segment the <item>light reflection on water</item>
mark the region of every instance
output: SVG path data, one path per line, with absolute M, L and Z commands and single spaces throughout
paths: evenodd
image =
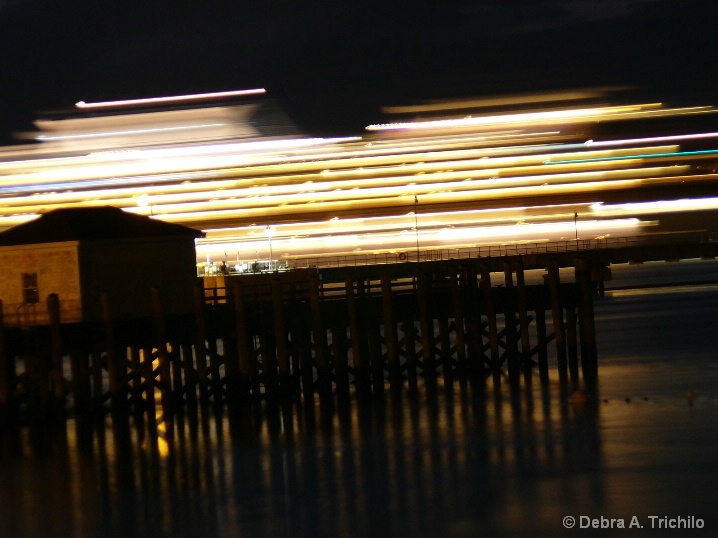
M 271 536 L 582 536 L 589 530 L 565 531 L 561 520 L 565 515 L 630 519 L 635 514 L 647 526 L 649 515 L 703 518 L 706 528 L 675 531 L 696 536 L 714 536 L 718 520 L 712 516 L 718 472 L 714 449 L 718 442 L 718 358 L 712 328 L 718 320 L 716 289 L 693 292 L 601 300 L 595 305 L 601 361 L 598 390 L 581 399 L 572 387 L 538 383 L 512 391 L 506 383 L 496 388 L 489 379 L 485 389 L 460 384 L 413 396 L 387 391 L 383 398 L 316 401 L 311 404 L 256 405 L 230 414 L 204 407 L 170 418 L 158 417 L 158 438 L 151 435 L 146 416 L 94 425 L 69 420 L 50 431 L 31 429 L 3 433 L 0 448 L 0 535 L 13 537 L 76 536 L 190 537 Z M 672 536 L 667 530 L 633 529 L 620 531 L 620 536 Z M 690 348 L 682 338 L 662 335 L 670 327 L 690 337 Z
M 441 389 L 436 396 L 412 398 L 388 394 L 381 400 L 316 401 L 316 405 L 299 406 L 289 402 L 281 406 L 262 405 L 237 414 L 220 415 L 209 409 L 165 422 L 166 454 L 146 436 L 146 425 L 132 419 L 124 429 L 110 422 L 92 432 L 74 421 L 41 438 L 25 430 L 5 444 L 2 488 L 3 526 L 12 521 L 16 528 L 7 529 L 11 536 L 43 536 L 58 524 L 75 535 L 190 536 L 264 536 L 369 536 L 379 527 L 389 535 L 437 536 L 447 533 L 472 533 L 491 530 L 507 507 L 504 499 L 525 477 L 572 474 L 577 469 L 591 470 L 599 466 L 600 448 L 592 406 L 575 410 L 557 386 L 545 391 L 474 390 L 457 385 L 455 391 Z

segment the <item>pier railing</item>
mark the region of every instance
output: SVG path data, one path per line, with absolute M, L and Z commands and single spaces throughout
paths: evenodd
M 408 249 L 391 252 L 301 257 L 288 258 L 277 263 L 272 267 L 281 271 L 308 268 L 346 267 L 449 260 L 457 259 L 483 258 L 552 253 L 579 252 L 602 249 L 686 243 L 702 243 L 709 240 L 708 232 L 701 230 L 692 231 L 659 233 L 629 236 L 582 239 L 569 239 L 560 241 L 528 242 L 488 245 L 472 247 L 437 249 Z M 248 268 L 255 267 L 257 272 L 269 272 L 269 263 L 263 264 L 243 264 Z M 198 275 L 218 274 L 218 267 L 207 269 L 202 267 Z M 248 269 L 237 274 L 253 272 Z M 230 266 L 229 274 L 236 272 Z

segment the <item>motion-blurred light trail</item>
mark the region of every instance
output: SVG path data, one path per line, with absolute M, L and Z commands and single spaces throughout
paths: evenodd
M 110 101 L 90 103 L 80 101 L 75 104 L 76 107 L 82 109 L 104 108 L 146 105 L 152 105 L 169 103 L 198 101 L 212 99 L 236 97 L 261 94 L 267 93 L 264 88 L 257 88 L 255 89 L 238 90 L 222 92 L 215 92 L 174 96 Z
M 261 114 L 268 102 L 260 90 L 243 93 L 222 92 L 157 100 L 85 103 L 74 116 L 38 121 L 33 144 L 0 148 L 0 230 L 28 221 L 53 208 L 111 205 L 135 213 L 204 230 L 206 236 L 197 242 L 197 260 L 201 265 L 232 261 L 243 270 L 268 257 L 270 240 L 276 268 L 304 258 L 360 253 L 395 253 L 531 242 L 568 241 L 703 229 L 712 234 L 718 230 L 718 129 L 686 130 L 693 118 L 712 118 L 712 107 L 667 108 L 659 104 L 598 105 L 584 102 L 596 92 L 557 94 L 531 102 L 525 97 L 488 104 L 485 100 L 395 109 L 402 121 L 369 126 L 363 136 L 324 138 L 287 134 L 262 135 Z M 664 130 L 673 119 L 680 122 L 681 133 Z M 664 121 L 661 131 L 651 122 Z M 109 112 L 122 106 L 122 115 Z

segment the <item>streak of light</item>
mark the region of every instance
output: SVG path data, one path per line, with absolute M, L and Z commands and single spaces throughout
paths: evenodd
M 121 136 L 137 134 L 154 133 L 158 133 L 199 129 L 204 129 L 226 125 L 222 123 L 215 123 L 213 124 L 208 124 L 181 126 L 165 127 L 160 127 L 143 129 L 119 131 L 112 131 L 96 133 L 88 133 L 61 135 L 50 136 L 48 135 L 39 135 L 35 138 L 40 141 L 71 140 L 91 138 L 98 138 L 116 136 Z
M 702 133 L 675 135 L 671 135 L 652 137 L 602 141 L 587 140 L 584 144 L 587 147 L 613 146 L 639 144 L 648 144 L 679 141 L 686 140 L 693 140 L 713 138 L 718 137 L 718 132 L 711 132 L 707 133 Z
M 571 220 L 575 212 L 589 213 L 594 204 L 589 203 L 537 206 L 525 206 L 501 208 L 480 209 L 446 212 L 418 212 L 423 229 L 449 226 L 474 225 L 488 225 L 519 221 L 524 222 L 540 222 L 546 220 Z M 405 228 L 407 224 L 407 215 L 390 215 L 374 217 L 346 218 L 335 217 L 328 220 L 292 222 L 276 226 L 277 234 L 284 237 L 297 236 L 307 237 L 319 234 L 340 234 L 360 232 L 371 229 L 385 231 Z M 204 228 L 205 238 L 197 240 L 199 243 L 210 242 L 232 241 L 239 237 L 259 235 L 262 231 L 255 225 L 246 225 L 227 228 Z
M 53 208 L 111 205 L 127 211 L 202 229 L 206 238 L 197 241 L 197 253 L 210 249 L 213 257 L 238 248 L 249 260 L 267 247 L 266 228 L 271 226 L 273 250 L 282 258 L 415 248 L 417 235 L 423 249 L 573 238 L 577 229 L 585 237 L 644 233 L 639 218 L 669 212 L 718 209 L 715 198 L 649 201 L 656 191 L 669 198 L 687 186 L 708 194 L 717 182 L 718 149 L 706 149 L 703 142 L 718 138 L 718 132 L 597 140 L 592 139 L 593 123 L 641 117 L 699 114 L 713 110 L 706 107 L 667 110 L 656 104 L 529 111 L 407 123 L 427 132 L 376 130 L 362 137 L 313 138 L 247 136 L 251 111 L 208 109 L 159 117 L 142 113 L 135 124 L 131 114 L 112 116 L 115 133 L 97 117 L 45 122 L 37 127 L 47 129 L 41 144 L 0 152 L 0 228 L 26 222 Z M 201 138 L 183 139 L 170 131 L 220 122 L 225 116 L 238 126 L 232 131 L 201 130 Z M 131 140 L 129 135 L 144 132 L 140 127 L 157 128 L 157 135 Z M 702 142 L 699 148 L 681 148 L 682 142 Z M 127 140 L 107 141 L 112 136 L 128 135 Z M 89 136 L 98 134 L 103 141 L 94 144 Z
M 710 158 L 718 154 L 718 150 L 699 150 L 695 151 L 687 151 L 667 153 L 644 154 L 640 154 L 640 157 L 646 159 L 652 159 L 656 157 L 664 158 L 671 158 L 678 157 L 682 158 L 687 157 L 703 157 Z M 572 159 L 560 159 L 556 161 L 549 161 L 563 164 L 566 163 L 586 163 L 598 160 L 605 160 L 601 157 L 592 157 L 594 158 Z M 639 157 L 639 155 L 626 155 L 622 156 L 615 156 L 607 158 L 606 160 L 611 160 L 634 159 Z
M 356 199 L 335 200 L 320 202 L 308 198 L 296 199 L 297 203 L 277 205 L 272 203 L 264 204 L 258 203 L 253 206 L 236 209 L 236 204 L 220 200 L 202 202 L 154 206 L 154 217 L 170 222 L 183 222 L 189 225 L 226 219 L 255 220 L 278 218 L 285 214 L 291 214 L 295 219 L 301 215 L 309 215 L 321 213 L 337 213 L 360 209 L 365 211 L 403 207 L 410 207 L 413 202 L 413 194 L 408 193 L 404 195 L 372 198 L 367 200 Z M 450 204 L 487 202 L 491 203 L 498 199 L 513 199 L 542 197 L 548 199 L 555 195 L 590 194 L 595 198 L 596 194 L 612 190 L 624 190 L 651 183 L 660 184 L 669 182 L 671 178 L 648 178 L 605 181 L 595 181 L 579 184 L 561 184 L 550 186 L 541 185 L 511 188 L 500 188 L 469 192 L 439 192 L 422 195 L 423 203 L 434 204 Z M 135 207 L 125 207 L 126 211 L 149 215 L 148 211 Z
M 572 219 L 568 221 L 537 224 L 521 224 L 490 226 L 469 226 L 457 228 L 419 229 L 419 239 L 423 249 L 475 246 L 502 243 L 515 243 L 517 237 L 521 237 L 521 241 L 542 242 L 554 240 L 573 240 L 576 227 Z M 280 259 L 287 259 L 319 255 L 355 252 L 398 252 L 414 248 L 416 238 L 415 231 L 407 227 L 403 231 L 390 233 L 367 230 L 363 233 L 355 233 L 343 235 L 318 235 L 307 238 L 273 236 L 272 243 L 274 252 L 281 252 Z M 267 250 L 265 237 L 256 236 L 242 241 L 213 243 L 204 241 L 197 243 L 197 260 L 221 261 L 229 251 L 236 254 L 241 260 L 253 260 L 259 252 Z M 635 233 L 642 222 L 635 218 L 609 220 L 589 220 L 579 221 L 577 226 L 581 239 L 604 237 L 615 234 Z
M 214 92 L 176 96 L 146 98 L 88 103 L 82 101 L 76 102 L 75 107 L 83 109 L 104 108 L 159 104 L 186 101 L 197 101 L 211 99 L 235 97 L 251 95 L 258 95 L 266 93 L 265 88 L 257 88 L 255 89 L 238 90 L 222 92 Z
M 457 127 L 468 127 L 477 128 L 487 126 L 491 127 L 510 124 L 528 125 L 535 124 L 550 124 L 555 122 L 576 121 L 592 121 L 613 115 L 637 112 L 649 108 L 658 108 L 658 104 L 624 106 L 562 109 L 556 110 L 526 112 L 510 114 L 471 116 L 462 118 L 442 119 L 411 122 L 402 122 L 386 124 L 375 124 L 367 126 L 367 131 L 431 129 L 441 129 Z
M 600 97 L 606 95 L 606 90 L 575 90 L 567 91 L 522 95 L 493 97 L 486 98 L 453 100 L 434 102 L 417 105 L 404 105 L 383 107 L 384 112 L 392 114 L 421 113 L 462 109 L 504 106 L 515 106 L 521 104 L 533 104 L 586 99 Z
M 575 122 L 592 122 L 610 119 L 619 120 L 654 117 L 659 117 L 682 114 L 698 114 L 715 112 L 709 107 L 692 107 L 676 109 L 660 109 L 660 104 L 639 105 L 593 108 L 570 109 L 487 116 L 470 117 L 455 119 L 445 119 L 370 125 L 365 128 L 369 131 L 397 131 L 469 128 L 476 129 L 511 124 L 518 124 L 526 126 L 543 124 L 548 125 Z
M 712 210 L 718 210 L 718 197 L 710 197 L 706 198 L 701 198 L 651 201 L 616 204 L 609 204 L 597 203 L 591 205 L 591 209 L 594 213 L 602 215 L 611 216 L 626 214 L 651 214 L 671 212 L 676 212 Z

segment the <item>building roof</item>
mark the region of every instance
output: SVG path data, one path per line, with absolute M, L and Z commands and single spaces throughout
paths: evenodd
M 180 225 L 166 222 L 127 212 L 115 207 L 103 206 L 104 207 L 63 208 L 50 211 L 33 220 L 16 226 L 0 233 L 0 246 L 48 243 L 70 241 L 91 241 L 176 236 L 203 237 L 202 231 Z

